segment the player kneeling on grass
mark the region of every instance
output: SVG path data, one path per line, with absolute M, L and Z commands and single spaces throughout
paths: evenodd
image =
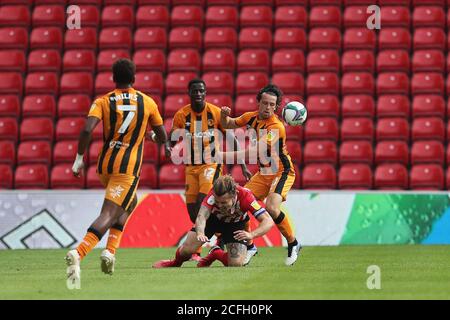
M 274 224 L 272 219 L 265 209 L 256 200 L 251 191 L 236 184 L 236 183 L 230 175 L 220 176 L 214 183 L 212 189 L 208 194 L 203 201 L 196 219 L 195 227 L 191 229 L 184 244 L 177 249 L 175 259 L 171 260 L 162 260 L 157 262 L 152 266 L 155 268 L 176 267 L 180 267 L 185 261 L 189 260 L 191 256 L 203 243 L 208 242 L 210 237 L 217 233 L 221 233 L 223 241 L 227 248 L 227 253 L 217 246 L 212 248 L 208 256 L 201 259 L 197 265 L 199 267 L 209 267 L 215 260 L 219 260 L 226 266 L 243 266 L 246 255 L 248 241 L 265 234 L 269 231 Z M 249 218 L 247 211 L 250 211 L 259 222 L 259 226 L 251 232 L 245 232 L 245 225 Z

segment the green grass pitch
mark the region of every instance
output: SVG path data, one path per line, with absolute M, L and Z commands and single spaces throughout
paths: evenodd
M 66 250 L 0 250 L 0 299 L 271 299 L 450 299 L 450 246 L 428 246 L 410 245 L 408 246 L 349 246 L 327 247 L 304 247 L 300 258 L 293 267 L 284 266 L 286 248 L 260 248 L 260 254 L 254 258 L 248 267 L 240 268 L 225 268 L 217 261 L 209 268 L 197 269 L 194 262 L 186 262 L 182 268 L 156 269 L 149 268 L 155 260 L 173 257 L 174 249 L 118 249 L 116 271 L 112 277 L 101 273 L 99 260 L 100 250 L 92 251 L 81 264 L 81 290 L 68 290 L 65 281 L 65 265 L 63 260 Z M 371 265 L 378 265 L 381 270 L 381 290 L 369 290 L 366 285 L 369 275 L 366 268 Z

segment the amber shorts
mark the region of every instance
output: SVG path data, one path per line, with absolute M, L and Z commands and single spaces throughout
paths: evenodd
M 258 172 L 246 183 L 245 187 L 251 190 L 257 199 L 262 201 L 271 193 L 276 193 L 282 196 L 283 201 L 285 201 L 287 197 L 287 194 L 292 187 L 294 183 L 295 179 L 295 171 L 292 170 L 287 173 L 281 172 L 274 175 L 265 175 Z
M 199 193 L 208 194 L 212 187 L 215 180 L 221 175 L 222 170 L 220 164 L 206 164 L 202 165 L 194 165 L 186 166 L 185 174 L 186 178 L 186 203 L 194 203 L 197 201 L 197 197 Z
M 135 196 L 139 181 L 138 177 L 132 175 L 122 174 L 98 174 L 101 182 L 105 188 L 105 198 L 113 202 L 127 211 Z

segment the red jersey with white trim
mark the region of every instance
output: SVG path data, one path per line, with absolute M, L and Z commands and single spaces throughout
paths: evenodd
M 250 211 L 255 218 L 266 212 L 266 209 L 260 205 L 254 196 L 252 192 L 248 189 L 240 186 L 236 186 L 236 190 L 237 192 L 235 204 L 230 210 L 224 211 L 218 208 L 215 204 L 215 199 L 214 194 L 212 189 L 202 202 L 202 206 L 206 207 L 210 212 L 212 214 L 216 216 L 221 221 L 229 223 L 233 223 L 245 220 L 247 217 L 247 211 Z

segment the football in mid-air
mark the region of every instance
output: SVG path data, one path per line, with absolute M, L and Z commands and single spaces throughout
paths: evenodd
M 295 126 L 301 125 L 306 121 L 307 117 L 307 110 L 305 106 L 301 103 L 297 101 L 291 101 L 285 105 L 282 111 L 282 117 L 283 119 L 288 125 Z

